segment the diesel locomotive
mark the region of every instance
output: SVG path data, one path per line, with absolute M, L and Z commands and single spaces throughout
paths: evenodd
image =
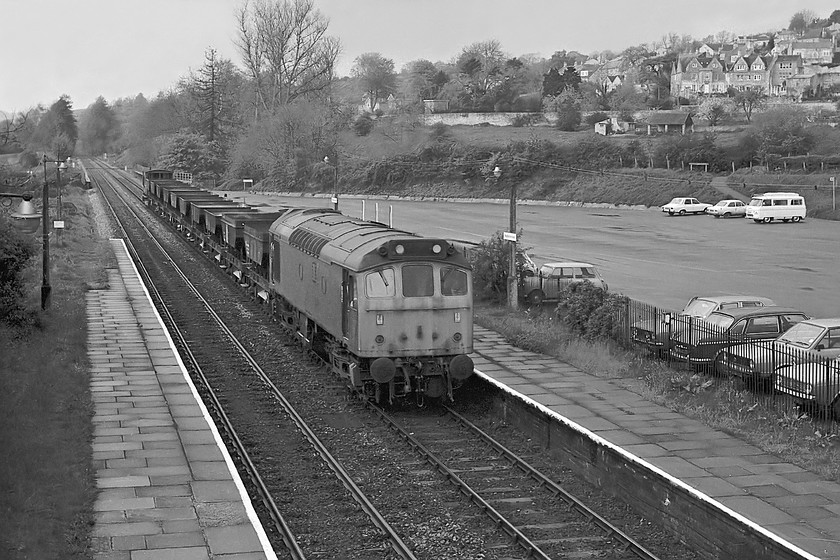
M 463 250 L 445 239 L 428 238 L 373 222 L 354 218 L 328 208 L 285 206 L 248 207 L 172 180 L 172 172 L 151 169 L 144 174 L 145 200 L 198 244 L 268 307 L 270 314 L 293 331 L 303 344 L 323 356 L 333 371 L 359 393 L 377 401 L 409 396 L 453 399 L 453 391 L 472 375 L 473 303 L 471 267 Z

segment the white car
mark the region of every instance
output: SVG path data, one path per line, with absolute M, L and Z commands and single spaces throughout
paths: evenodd
M 673 216 L 674 214 L 683 215 L 690 213 L 697 214 L 704 214 L 707 208 L 711 206 L 710 204 L 700 202 L 695 198 L 674 198 L 667 204 L 662 206 L 661 210 Z
M 712 215 L 716 218 L 725 217 L 723 218 L 734 217 L 744 217 L 746 213 L 746 205 L 743 201 L 732 199 L 725 200 L 722 200 L 706 209 L 706 213 Z

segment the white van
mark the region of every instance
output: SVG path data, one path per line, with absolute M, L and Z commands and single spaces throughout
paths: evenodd
M 804 198 L 797 193 L 787 192 L 766 193 L 754 195 L 746 208 L 746 217 L 753 220 L 757 223 L 767 223 L 780 220 L 784 222 L 792 221 L 797 222 L 805 218 L 806 210 Z

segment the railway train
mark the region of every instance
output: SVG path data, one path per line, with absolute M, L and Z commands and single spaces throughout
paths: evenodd
M 264 304 L 271 315 L 292 330 L 303 344 L 325 358 L 332 370 L 361 395 L 380 402 L 413 395 L 421 402 L 425 397 L 454 399 L 453 391 L 472 375 L 473 315 L 472 271 L 464 250 L 447 240 L 423 237 L 378 223 L 350 217 L 332 209 L 297 206 L 247 206 L 173 179 L 172 171 L 151 169 L 142 173 L 145 202 L 198 245 Z

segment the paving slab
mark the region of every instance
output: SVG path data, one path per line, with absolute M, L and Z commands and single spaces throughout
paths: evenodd
M 219 434 L 192 384 L 170 338 L 121 240 L 110 240 L 119 268 L 108 270 L 108 289 L 86 292 L 89 331 L 88 342 L 91 371 L 90 387 L 95 407 L 93 449 L 99 493 L 93 508 L 96 512 L 91 551 L 93 560 L 206 560 L 219 557 L 245 557 L 257 560 L 277 559 Z

